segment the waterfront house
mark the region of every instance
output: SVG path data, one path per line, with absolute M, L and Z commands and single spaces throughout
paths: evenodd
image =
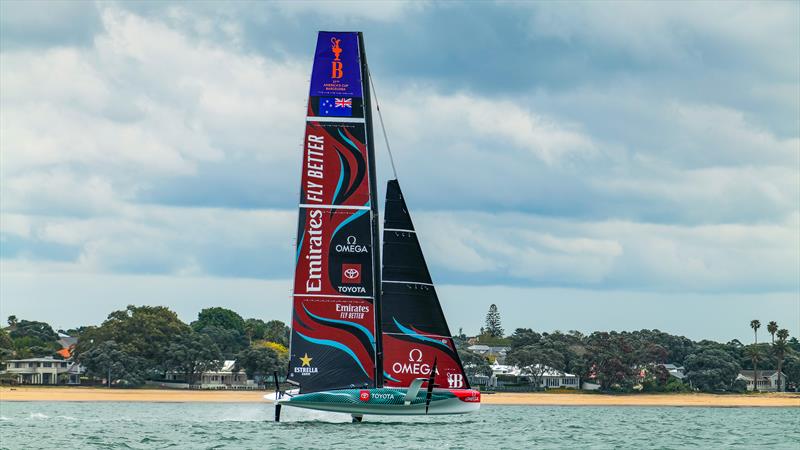
M 74 385 L 80 384 L 80 376 L 84 373 L 84 369 L 77 363 L 70 360 L 61 360 L 49 357 L 8 360 L 5 364 L 6 365 L 4 373 L 15 375 L 18 383 L 22 384 L 43 385 L 55 385 L 59 384 Z
M 781 391 L 785 390 L 786 380 L 786 375 L 781 372 L 781 382 L 782 386 L 779 390 L 778 381 L 778 370 L 759 370 L 758 391 Z M 753 383 L 755 376 L 754 370 L 741 370 L 736 380 L 744 380 L 747 384 L 747 390 L 751 391 L 755 388 Z
M 197 376 L 197 381 L 190 386 L 194 388 L 207 389 L 251 389 L 257 387 L 256 383 L 252 380 L 248 380 L 245 371 L 234 372 L 235 360 L 225 360 L 219 370 L 203 372 Z M 185 374 L 177 372 L 169 372 L 165 375 L 168 383 L 181 383 L 185 384 L 189 387 Z
M 522 369 L 516 366 L 500 364 L 496 361 L 491 365 L 492 373 L 492 377 L 475 377 L 474 381 L 479 381 L 476 384 L 484 385 L 490 388 L 501 388 L 505 387 L 526 385 L 531 388 L 534 380 L 530 373 L 534 368 L 538 371 L 538 366 L 523 368 Z M 561 371 L 545 366 L 540 381 L 539 388 L 563 388 L 580 389 L 580 380 L 578 376 Z
M 675 364 L 668 363 L 664 364 L 658 364 L 669 372 L 670 376 L 678 379 L 682 381 L 686 377 L 685 372 L 685 368 L 682 366 L 676 366 Z

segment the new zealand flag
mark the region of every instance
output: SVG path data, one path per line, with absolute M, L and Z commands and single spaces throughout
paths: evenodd
M 352 98 L 332 98 L 322 97 L 319 101 L 319 109 L 318 116 L 352 117 L 353 106 Z

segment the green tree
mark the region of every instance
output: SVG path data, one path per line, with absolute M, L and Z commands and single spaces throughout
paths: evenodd
M 14 343 L 7 332 L 4 329 L 0 328 L 0 362 L 2 362 L 12 358 L 14 355 Z
M 689 355 L 686 359 L 684 364 L 687 371 L 686 375 L 688 379 L 694 387 L 700 390 L 709 392 L 723 390 L 733 390 L 735 382 L 740 370 L 740 367 L 734 358 L 724 351 L 716 349 L 704 349 L 695 354 Z
M 779 328 L 777 323 L 774 321 L 770 321 L 767 326 L 767 330 L 771 335 L 773 345 L 775 341 L 775 335 Z
M 15 323 L 10 333 L 10 337 L 13 339 L 24 337 L 31 337 L 46 342 L 54 342 L 58 340 L 58 336 L 49 324 L 44 322 L 34 321 L 22 320 Z
M 159 306 L 138 306 L 129 305 L 126 309 L 112 312 L 100 327 L 88 327 L 81 334 L 74 354 L 79 358 L 82 354 L 107 341 L 114 341 L 125 354 L 142 361 L 143 366 L 147 368 L 147 377 L 160 378 L 171 368 L 172 357 L 169 352 L 169 347 L 173 341 L 174 337 L 190 331 L 190 327 L 181 321 L 174 312 L 165 307 Z
M 113 380 L 119 380 L 127 384 L 139 384 L 145 379 L 145 369 L 143 360 L 127 353 L 114 340 L 108 340 L 97 345 L 81 355 L 80 362 L 86 368 L 86 372 L 88 376 L 96 378 L 105 378 L 109 388 L 111 387 Z
M 283 322 L 279 320 L 271 320 L 266 323 L 266 330 L 264 340 L 280 343 L 285 346 L 289 345 L 290 328 Z
M 602 390 L 629 390 L 634 384 L 637 371 L 633 371 L 637 363 L 636 357 L 637 353 L 629 333 L 607 332 L 594 332 L 586 338 L 586 352 L 583 358 L 581 377 L 594 380 L 600 384 Z
M 758 357 L 759 355 L 757 349 L 749 351 L 753 362 L 754 378 L 754 391 L 758 391 L 758 382 L 759 377 L 758 364 Z M 757 347 L 758 344 L 757 337 L 757 332 L 761 325 L 760 321 L 756 319 L 750 321 L 750 326 L 754 332 L 754 343 Z
M 521 368 L 523 372 L 529 375 L 534 385 L 537 389 L 541 386 L 543 375 L 551 368 L 560 371 L 564 370 L 564 358 L 563 354 L 540 343 L 522 347 L 508 354 L 507 360 L 513 364 Z
M 236 354 L 248 346 L 248 341 L 246 336 L 235 329 L 228 329 L 215 325 L 209 325 L 197 331 L 201 334 L 208 337 L 220 349 L 223 359 L 234 359 Z
M 187 382 L 194 385 L 197 381 L 197 377 L 204 372 L 217 370 L 223 365 L 223 356 L 219 349 L 209 336 L 188 329 L 187 331 L 175 337 L 168 350 L 170 356 L 169 365 L 171 369 L 185 375 Z
M 266 335 L 267 327 L 266 323 L 260 319 L 249 318 L 245 320 L 245 334 L 247 337 L 249 345 L 255 340 L 264 340 Z
M 784 329 L 777 330 L 778 341 L 773 343 L 773 351 L 777 360 L 777 371 L 778 369 L 777 387 L 780 392 L 786 389 L 782 381 L 782 370 L 786 353 L 789 349 L 787 341 L 789 334 L 788 330 Z
M 800 387 L 800 356 L 793 352 L 786 355 L 783 370 L 786 375 L 786 381 L 785 385 L 788 387 L 792 387 L 796 392 L 799 385 Z
M 190 324 L 195 331 L 200 331 L 209 326 L 216 326 L 228 330 L 236 330 L 240 335 L 245 335 L 245 321 L 241 316 L 232 310 L 220 307 L 204 308 L 198 315 L 198 319 Z
M 753 368 L 754 384 L 753 391 L 759 391 L 758 382 L 760 379 L 758 369 L 757 371 L 758 364 L 762 357 L 762 353 L 758 345 L 754 344 L 746 347 L 745 350 L 745 355 L 751 360 Z
M 234 369 L 236 371 L 244 370 L 248 378 L 252 379 L 259 378 L 265 378 L 275 371 L 284 370 L 287 363 L 286 359 L 280 355 L 272 348 L 264 346 L 258 346 L 245 349 L 237 355 L 236 362 Z
M 540 341 L 542 336 L 538 333 L 529 328 L 517 328 L 512 334 L 509 338 L 510 340 L 510 346 L 512 350 L 518 348 L 538 343 Z
M 495 304 L 491 304 L 486 316 L 485 323 L 486 323 L 485 332 L 489 334 L 492 338 L 502 338 L 504 335 L 504 331 L 501 325 L 501 320 L 499 312 L 497 307 Z
M 466 349 L 467 348 L 458 348 L 457 351 L 460 358 L 466 374 L 469 376 L 481 375 L 486 376 L 492 376 L 492 370 L 486 358 L 481 355 Z
M 13 315 L 9 315 L 11 316 L 8 316 L 7 322 L 10 327 L 14 327 L 16 325 L 17 321 L 17 316 Z

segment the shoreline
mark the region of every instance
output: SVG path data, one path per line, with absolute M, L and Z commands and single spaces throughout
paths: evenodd
M 728 394 L 683 393 L 679 394 L 631 394 L 545 393 L 536 393 L 504 393 L 482 394 L 482 403 L 488 405 L 570 406 L 659 406 L 682 407 L 779 407 L 800 408 L 800 393 Z M 175 403 L 252 403 L 265 402 L 263 395 L 271 391 L 198 391 L 159 389 L 110 389 L 91 387 L 25 387 L 0 387 L 0 401 L 29 402 L 152 402 Z

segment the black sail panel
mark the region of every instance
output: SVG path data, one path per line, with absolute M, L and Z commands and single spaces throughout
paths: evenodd
M 389 180 L 387 190 L 384 229 L 381 310 L 381 322 L 383 345 L 383 367 L 384 385 L 394 387 L 407 387 L 416 378 L 429 376 L 434 359 L 438 362 L 435 382 L 438 386 L 452 388 L 468 388 L 469 385 L 429 273 L 414 226 L 397 180 Z

